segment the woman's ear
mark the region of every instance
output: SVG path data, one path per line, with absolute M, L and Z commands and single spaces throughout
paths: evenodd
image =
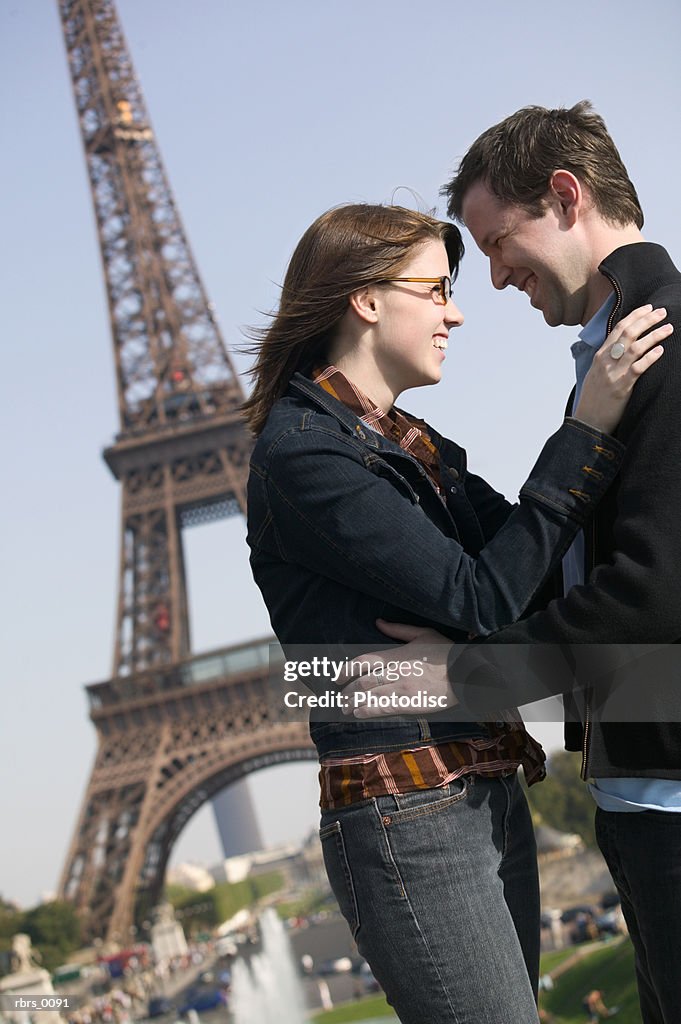
M 367 323 L 376 323 L 378 319 L 378 315 L 376 305 L 376 296 L 375 289 L 370 285 L 362 288 L 350 294 L 349 299 L 349 304 L 354 313 Z

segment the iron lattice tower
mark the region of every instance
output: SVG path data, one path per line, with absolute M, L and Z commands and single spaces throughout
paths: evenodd
M 89 934 L 127 941 L 136 902 L 139 914 L 159 898 L 171 844 L 196 808 L 228 783 L 265 764 L 313 755 L 305 727 L 275 721 L 267 700 L 267 669 L 262 642 L 192 658 L 182 542 L 182 528 L 244 511 L 251 438 L 238 412 L 244 395 L 198 273 L 169 185 L 112 0 L 58 0 L 101 248 L 113 342 L 120 424 L 115 443 L 104 452 L 105 460 L 122 487 L 122 526 L 119 585 L 112 680 L 89 687 L 91 716 L 98 730 L 98 752 L 62 879 L 61 894 L 76 903 Z

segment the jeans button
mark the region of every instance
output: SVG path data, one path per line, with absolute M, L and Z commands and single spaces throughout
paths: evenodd
M 387 826 L 391 824 L 392 820 L 391 816 L 386 815 L 382 817 L 382 823 Z

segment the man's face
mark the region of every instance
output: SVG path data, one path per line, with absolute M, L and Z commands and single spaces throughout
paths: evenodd
M 534 218 L 523 208 L 501 200 L 492 194 L 484 183 L 476 182 L 466 193 L 463 204 L 463 220 L 479 248 L 489 258 L 491 279 L 495 288 L 502 289 L 511 285 L 526 293 L 533 307 L 539 309 L 550 326 L 583 324 L 587 303 L 587 286 L 589 279 L 589 268 L 578 230 L 570 224 L 558 199 L 550 198 L 543 216 Z

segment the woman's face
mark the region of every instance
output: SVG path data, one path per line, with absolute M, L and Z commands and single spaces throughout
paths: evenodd
M 376 363 L 395 395 L 407 389 L 437 383 L 441 379 L 450 328 L 463 324 L 463 315 L 451 299 L 445 304 L 441 302 L 438 284 L 399 281 L 380 285 L 373 290 L 377 319 L 374 339 Z M 412 259 L 394 276 L 439 278 L 450 273 L 445 245 L 436 239 L 425 243 L 415 250 Z

